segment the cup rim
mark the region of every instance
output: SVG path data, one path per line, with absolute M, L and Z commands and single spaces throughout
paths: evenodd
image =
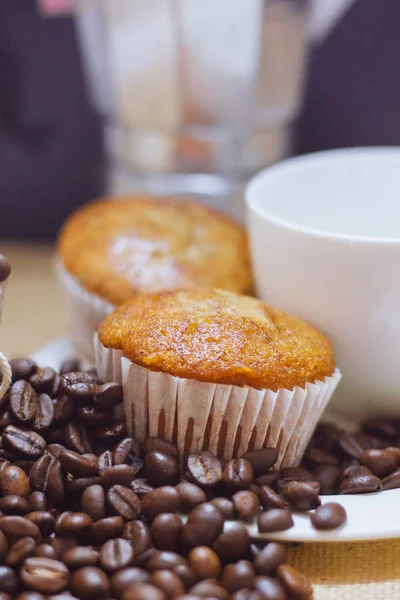
M 329 161 L 331 158 L 336 159 L 346 157 L 350 160 L 351 157 L 375 156 L 381 158 L 386 157 L 395 157 L 399 159 L 399 170 L 400 168 L 400 146 L 371 146 L 367 147 L 354 147 L 333 149 L 315 152 L 288 158 L 260 171 L 250 179 L 245 189 L 245 200 L 248 213 L 253 212 L 259 217 L 272 223 L 280 228 L 311 237 L 328 239 L 338 242 L 353 242 L 361 244 L 373 244 L 379 246 L 400 245 L 400 237 L 365 236 L 361 235 L 335 232 L 295 223 L 277 215 L 266 208 L 260 201 L 260 189 L 265 185 L 264 181 L 294 167 Z

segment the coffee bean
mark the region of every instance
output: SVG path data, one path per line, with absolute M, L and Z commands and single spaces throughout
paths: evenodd
M 326 503 L 318 507 L 310 516 L 312 524 L 316 529 L 327 530 L 335 529 L 343 525 L 346 521 L 347 517 L 345 509 L 339 504 L 331 502 L 332 503 Z
M 50 454 L 56 459 L 58 459 L 61 453 L 65 450 L 64 446 L 58 443 L 53 443 L 49 445 L 48 445 L 46 449 L 46 454 Z
M 62 560 L 66 566 L 70 569 L 75 569 L 86 566 L 93 566 L 97 564 L 99 559 L 99 553 L 90 546 L 76 546 L 66 550 L 62 554 Z
M 360 475 L 347 478 L 343 481 L 339 487 L 339 494 L 350 494 L 367 493 L 376 491 L 382 489 L 382 483 L 380 479 L 373 475 Z
M 258 575 L 264 575 L 273 576 L 280 565 L 286 563 L 286 551 L 283 545 L 276 542 L 270 542 L 263 547 L 254 559 L 254 567 Z
M 76 405 L 72 398 L 66 396 L 62 396 L 54 405 L 53 424 L 57 424 L 59 425 L 67 422 L 74 418 L 76 410 Z
M 225 588 L 231 593 L 243 588 L 252 588 L 255 576 L 255 572 L 252 563 L 243 559 L 238 562 L 225 566 L 222 573 L 221 581 Z
M 93 566 L 86 566 L 78 569 L 71 574 L 70 581 L 70 587 L 72 592 L 78 597 L 83 600 L 98 600 L 109 597 L 110 591 L 110 581 L 104 571 L 97 567 Z
M 98 459 L 98 469 L 99 473 L 100 473 L 109 469 L 113 466 L 113 456 L 111 450 L 107 450 L 100 454 L 100 455 Z
M 50 367 L 46 367 L 44 368 L 38 368 L 35 373 L 31 375 L 30 380 L 29 378 L 30 383 L 37 393 L 52 394 L 54 382 L 57 376 L 56 371 Z
M 16 600 L 46 600 L 46 598 L 46 597 L 38 592 L 30 591 L 26 591 L 28 592 L 23 592 L 17 595 Z M 50 600 L 54 600 L 54 596 L 50 596 L 48 597 Z M 0 600 L 3 600 L 1 596 L 0 595 Z M 63 600 L 65 599 L 65 595 L 62 599 Z M 67 600 L 72 600 L 71 597 Z M 58 600 L 57 596 L 56 595 L 57 600 Z
M 122 538 L 116 538 L 107 541 L 102 546 L 100 550 L 100 563 L 103 569 L 108 572 L 115 572 L 129 565 L 133 557 L 133 550 L 131 544 L 126 540 Z
M 205 503 L 198 506 L 189 513 L 187 521 L 182 530 L 182 539 L 188 547 L 192 547 L 201 545 L 208 546 L 212 546 L 218 536 L 222 533 L 224 522 L 224 517 L 220 510 L 210 503 Z
M 122 385 L 118 383 L 113 382 L 109 382 L 97 386 L 96 390 L 93 396 L 93 400 L 94 404 L 100 408 L 111 408 L 119 404 L 123 401 L 123 396 Z
M 316 468 L 313 472 L 313 476 L 316 481 L 320 483 L 320 495 L 328 495 L 335 494 L 339 483 L 340 477 L 340 469 L 337 465 L 324 464 L 316 467 Z
M 74 536 L 64 536 L 62 537 L 56 537 L 52 539 L 51 544 L 54 549 L 59 557 L 66 550 L 78 546 L 78 539 Z
M 17 454 L 29 457 L 38 457 L 42 455 L 46 446 L 46 442 L 42 436 L 34 431 L 12 425 L 8 425 L 4 430 L 2 436 L 2 440 L 4 445 L 8 450 Z
M 27 501 L 30 507 L 31 512 L 32 511 L 41 510 L 46 510 L 47 508 L 47 501 L 46 497 L 44 493 L 39 491 L 34 491 L 27 497 Z
M 0 533 L 0 564 L 4 563 L 4 560 L 8 550 L 8 544 L 7 539 L 3 532 L 1 530 Z
M 6 514 L 22 515 L 22 516 L 31 511 L 30 506 L 26 499 L 21 496 L 13 495 L 7 495 L 0 499 L 0 511 Z
M 40 531 L 36 524 L 24 517 L 11 515 L 10 515 L 0 517 L 0 530 L 4 533 L 8 540 L 12 538 L 32 537 L 37 540 L 40 536 Z
M 29 358 L 18 358 L 9 360 L 12 371 L 12 380 L 15 381 L 23 379 L 27 379 L 36 371 L 38 367 L 35 361 Z
M 26 518 L 37 525 L 39 527 L 40 531 L 43 536 L 50 536 L 54 532 L 55 528 L 56 519 L 52 512 L 48 511 L 34 511 L 26 514 Z
M 228 591 L 221 586 L 217 580 L 213 579 L 208 579 L 210 580 L 205 580 L 198 583 L 189 590 L 190 594 L 193 594 L 195 598 L 211 598 L 214 600 L 227 600 L 229 595 Z
M 122 421 L 116 421 L 110 426 L 103 426 L 96 429 L 95 433 L 96 437 L 99 441 L 107 443 L 112 444 L 126 437 L 126 424 Z
M 276 531 L 282 531 L 288 529 L 292 527 L 294 523 L 293 522 L 292 516 L 290 511 L 286 509 L 278 509 L 274 508 L 260 514 L 258 518 L 258 529 L 260 533 L 268 533 Z
M 13 423 L 13 418 L 9 409 L 4 409 L 0 414 L 0 431 L 2 431 L 9 425 Z M 0 403 L 0 409 L 3 405 L 3 403 L 8 403 L 8 394 L 6 394 L 2 399 Z
M 179 454 L 176 446 L 171 442 L 158 437 L 149 437 L 144 441 L 143 448 L 144 454 L 154 451 L 171 456 L 175 458 L 179 458 Z
M 4 565 L 0 565 L 0 592 L 4 592 L 9 594 L 14 597 L 17 592 L 19 586 L 18 583 L 18 579 L 16 574 L 11 567 Z
M 148 583 L 133 583 L 125 590 L 122 596 L 122 600 L 130 600 L 134 598 L 136 600 L 167 600 L 167 597 L 164 592 L 160 589 Z
M 299 511 L 306 511 L 314 509 L 321 504 L 318 494 L 320 485 L 316 482 L 292 481 L 284 485 L 283 492 L 284 497 L 293 509 Z
M 151 527 L 151 534 L 153 541 L 155 547 L 160 550 L 165 550 L 174 551 L 179 547 L 182 528 L 182 522 L 178 515 L 167 513 L 161 513 L 155 517 Z
M 36 546 L 34 555 L 40 557 L 49 558 L 57 560 L 58 559 L 60 554 L 52 545 L 48 544 L 38 544 L 40 545 Z
M 372 473 L 378 477 L 385 477 L 396 470 L 399 465 L 399 456 L 395 451 L 391 451 L 389 447 L 385 449 L 368 449 L 363 452 L 360 458 L 361 462 L 370 469 Z
M 35 549 L 36 544 L 34 539 L 29 537 L 24 537 L 15 542 L 11 547 L 8 552 L 6 558 L 6 564 L 14 569 L 19 568 L 26 558 L 33 556 Z
M 105 492 L 103 487 L 99 485 L 91 485 L 85 489 L 82 495 L 81 500 L 81 506 L 82 510 L 91 516 L 94 521 L 96 521 L 105 518 L 106 514 L 105 503 Z
M 53 402 L 49 395 L 42 393 L 37 396 L 37 408 L 32 427 L 36 432 L 41 432 L 47 429 L 51 424 L 53 420 L 54 414 L 54 407 Z
M 29 480 L 25 472 L 17 466 L 9 465 L 2 470 L 0 474 L 0 488 L 3 496 L 11 495 L 15 495 L 23 497 L 27 496 L 29 492 Z
M 61 376 L 62 375 L 71 373 L 79 371 L 80 366 L 80 362 L 78 358 L 71 358 L 64 360 L 64 361 L 61 366 L 59 371 Z
M 231 490 L 235 490 L 248 489 L 253 481 L 253 470 L 251 465 L 247 460 L 243 459 L 235 459 L 228 462 L 224 470 L 222 477 L 223 483 Z
M 160 570 L 155 572 L 150 576 L 149 583 L 155 586 L 159 589 L 165 593 L 168 598 L 176 598 L 179 594 L 183 594 L 185 590 L 183 584 L 177 575 L 171 571 L 165 570 Z
M 130 542 L 133 548 L 135 556 L 141 555 L 145 552 L 151 547 L 152 543 L 151 535 L 149 527 L 141 521 L 137 520 L 133 520 L 125 524 L 123 530 L 122 537 Z
M 225 522 L 223 526 L 223 531 L 216 539 L 213 545 L 213 549 L 218 555 L 224 563 L 237 561 L 245 556 L 248 550 L 250 542 L 248 529 L 241 523 L 235 522 Z
M 133 479 L 135 475 L 133 467 L 125 464 L 116 465 L 104 471 L 100 472 L 101 483 L 105 488 L 109 488 L 116 485 L 129 486 Z
M 154 450 L 149 452 L 145 455 L 144 462 L 145 474 L 150 482 L 158 486 L 175 484 L 179 481 L 180 473 L 179 463 L 178 463 L 177 459 L 172 456 Z
M 199 546 L 192 549 L 189 554 L 188 557 L 189 562 L 194 572 L 199 579 L 219 578 L 222 568 L 220 559 L 217 553 L 207 546 Z
M 187 565 L 187 561 L 179 554 L 174 552 L 168 551 L 162 551 L 158 552 L 156 551 L 150 558 L 146 566 L 147 570 L 151 573 L 158 570 L 171 569 L 175 568 L 179 565 Z
M 215 486 L 222 478 L 222 468 L 221 463 L 218 458 L 210 452 L 204 451 L 197 454 L 189 455 L 187 464 L 189 473 L 194 482 L 201 487 L 205 487 L 207 488 Z
M 400 487 L 400 468 L 383 479 L 382 480 L 382 489 L 385 490 L 396 489 Z
M 261 576 L 255 578 L 254 582 L 254 586 L 257 591 L 262 594 L 262 598 L 265 600 L 288 600 L 288 597 L 283 586 L 279 582 L 272 578 L 267 576 Z
M 185 481 L 176 486 L 176 490 L 178 491 L 181 503 L 181 508 L 182 512 L 187 513 L 200 504 L 207 501 L 207 497 L 204 491 L 198 486 L 189 482 Z
M 155 488 L 148 481 L 142 478 L 135 478 L 131 483 L 130 488 L 141 498 L 146 494 L 152 491 Z
M 311 585 L 307 578 L 299 571 L 290 565 L 284 564 L 278 567 L 277 574 L 279 580 L 290 596 L 295 600 L 306 600 L 312 598 L 313 594 L 313 590 Z
M 77 477 L 87 477 L 97 475 L 97 459 L 95 456 L 86 454 L 80 454 L 71 450 L 64 449 L 59 456 L 59 461 L 65 470 Z
M 27 381 L 21 380 L 13 384 L 10 390 L 9 405 L 13 417 L 24 425 L 27 425 L 32 422 L 36 414 L 37 408 L 37 398 L 36 393 L 32 386 Z
M 67 568 L 62 562 L 50 559 L 38 557 L 32 557 L 26 559 L 20 571 L 20 576 L 23 583 L 30 589 L 47 594 L 53 594 L 61 591 L 67 586 L 69 579 L 69 572 Z
M 230 597 L 230 600 L 276 600 L 276 598 L 270 596 L 264 595 L 259 592 L 252 590 L 247 589 L 243 589 L 233 593 Z
M 78 499 L 88 487 L 95 485 L 100 485 L 101 481 L 99 477 L 73 478 L 70 476 L 67 480 L 67 493 L 73 495 Z
M 266 485 L 262 485 L 258 490 L 258 494 L 261 505 L 266 509 L 275 508 L 287 508 L 288 504 L 284 497 L 276 493 L 273 489 Z
M 238 516 L 241 520 L 249 522 L 253 521 L 260 511 L 260 504 L 259 499 L 256 494 L 251 491 L 247 490 L 242 490 L 233 495 L 232 499 L 235 510 Z
M 278 453 L 277 449 L 273 448 L 265 448 L 257 450 L 249 451 L 241 457 L 249 462 L 253 469 L 255 475 L 261 475 L 266 473 L 273 467 L 276 462 L 278 458 Z
M 136 583 L 145 583 L 149 581 L 149 573 L 143 569 L 135 567 L 129 567 L 122 569 L 112 575 L 111 581 L 111 585 L 112 591 L 115 597 L 119 598 L 122 594 L 131 584 Z
M 140 454 L 140 446 L 138 441 L 134 438 L 126 437 L 121 440 L 114 448 L 112 454 L 112 464 L 116 465 L 121 464 L 127 464 L 133 466 L 133 464 Z
M 399 430 L 396 424 L 387 418 L 378 418 L 374 418 L 368 419 L 361 423 L 361 427 L 362 431 L 371 434 L 390 439 L 395 440 L 399 437 Z
M 359 461 L 364 449 L 358 440 L 353 435 L 346 432 L 342 432 L 337 442 L 340 452 L 346 457 L 358 460 Z
M 56 534 L 62 536 L 79 536 L 89 529 L 93 522 L 92 518 L 87 514 L 83 512 L 71 512 L 67 511 L 60 514 L 56 523 Z
M 97 521 L 92 524 L 89 531 L 88 536 L 90 543 L 95 544 L 101 544 L 111 538 L 120 537 L 124 526 L 124 520 L 119 516 L 113 516 L 104 518 Z
M 52 501 L 59 505 L 65 500 L 65 492 L 64 479 L 60 463 L 50 454 L 44 454 L 41 458 L 36 461 L 31 470 L 29 479 L 31 488 L 36 491 L 47 492 Z
M 338 465 L 339 461 L 338 457 L 329 452 L 322 449 L 316 448 L 311 446 L 307 451 L 306 456 L 308 460 L 318 465 L 324 464 L 327 465 Z
M 148 493 L 142 500 L 142 512 L 146 519 L 152 521 L 159 513 L 166 512 L 175 513 L 179 512 L 181 507 L 179 493 L 174 487 L 168 486 L 163 486 Z
M 115 485 L 107 491 L 106 500 L 113 513 L 119 515 L 128 521 L 136 519 L 140 516 L 141 510 L 141 505 L 138 496 L 130 489 L 121 485 Z
M 83 372 L 71 372 L 66 374 L 62 375 L 60 383 L 60 391 L 64 394 L 75 399 L 84 400 L 89 400 L 97 391 L 99 382 L 100 382 L 99 378 Z
M 97 407 L 89 405 L 79 405 L 77 408 L 77 413 L 79 418 L 86 426 L 90 427 L 94 427 L 104 425 L 109 422 L 112 418 L 110 412 L 101 409 Z
M 372 475 L 370 469 L 365 466 L 363 466 L 357 461 L 351 460 L 353 461 L 346 461 L 342 464 L 341 471 L 341 477 L 346 478 L 363 475 Z
M 72 421 L 67 424 L 65 428 L 64 437 L 65 443 L 68 448 L 80 454 L 93 453 L 93 446 L 89 436 L 86 430 L 82 424 L 77 421 Z
M 227 498 L 223 497 L 216 497 L 209 502 L 212 504 L 222 512 L 226 520 L 233 520 L 235 517 L 235 511 L 234 506 L 232 501 Z
M 180 579 L 182 581 L 185 588 L 188 589 L 195 585 L 197 581 L 197 577 L 191 567 L 186 564 L 181 564 L 173 567 L 172 570 Z

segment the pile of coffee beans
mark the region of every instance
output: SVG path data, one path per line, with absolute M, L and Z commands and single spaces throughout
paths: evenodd
M 329 434 L 319 428 L 308 451 L 305 468 L 273 469 L 279 453 L 273 447 L 249 452 L 242 457 L 226 463 L 205 450 L 182 461 L 174 444 L 158 438 L 149 438 L 142 444 L 128 436 L 124 422 L 114 417 L 114 408 L 123 401 L 120 384 L 101 381 L 94 371 L 82 372 L 78 361 L 70 360 L 63 364 L 59 373 L 50 368 L 40 368 L 30 359 L 12 360 L 13 383 L 0 405 L 0 600 L 38 600 L 105 599 L 140 600 L 195 599 L 270 600 L 308 599 L 312 597 L 312 586 L 302 574 L 286 563 L 286 547 L 274 542 L 251 541 L 246 523 L 257 520 L 259 531 L 266 534 L 293 526 L 292 511 L 311 511 L 314 528 L 334 529 L 345 523 L 346 511 L 337 503 L 321 504 L 320 491 L 351 491 L 356 487 L 376 489 L 384 485 L 379 477 L 389 475 L 387 463 L 363 446 L 359 456 L 360 439 L 347 437 L 330 427 Z M 383 439 L 382 432 L 369 432 L 365 438 Z M 337 481 L 327 482 L 333 468 L 339 475 Z M 398 467 L 393 460 L 390 473 Z

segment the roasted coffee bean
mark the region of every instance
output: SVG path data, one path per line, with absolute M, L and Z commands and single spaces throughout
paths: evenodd
M 112 454 L 112 464 L 116 465 L 121 464 L 127 464 L 133 466 L 133 464 L 140 454 L 140 446 L 138 441 L 134 438 L 126 437 L 121 440 L 114 448 Z
M 181 502 L 181 508 L 182 512 L 187 513 L 200 504 L 207 501 L 207 497 L 204 491 L 198 486 L 189 482 L 185 481 L 177 485 L 176 488 L 179 494 Z
M 53 594 L 61 591 L 67 586 L 69 579 L 69 572 L 67 568 L 62 562 L 40 557 L 33 557 L 26 559 L 20 571 L 20 576 L 23 583 L 30 589 L 47 594 Z
M 27 379 L 36 371 L 38 367 L 35 361 L 29 358 L 16 358 L 9 361 L 12 371 L 12 378 L 13 382 L 22 379 Z
M 0 564 L 4 563 L 4 560 L 8 550 L 8 544 L 7 539 L 3 532 L 1 530 L 0 533 Z
M 385 490 L 396 489 L 400 487 L 400 469 L 399 469 L 389 475 L 382 480 L 382 489 Z
M 95 485 L 100 485 L 101 481 L 99 477 L 88 477 L 84 478 L 83 477 L 79 478 L 68 478 L 66 487 L 68 494 L 74 495 L 78 499 L 88 487 Z
M 36 544 L 34 539 L 29 537 L 24 537 L 15 542 L 11 547 L 8 552 L 6 558 L 6 564 L 14 569 L 19 568 L 26 558 L 34 555 L 35 548 Z
M 187 521 L 182 530 L 182 539 L 187 546 L 191 548 L 198 545 L 211 546 L 222 532 L 224 523 L 224 517 L 221 511 L 210 503 L 205 503 L 198 506 L 189 513 Z
M 254 589 L 262 595 L 263 600 L 288 600 L 288 597 L 283 586 L 276 580 L 270 577 L 266 576 L 260 576 L 255 578 L 254 583 Z
M 119 516 L 114 516 L 112 517 L 108 517 L 99 520 L 93 523 L 90 528 L 88 534 L 88 538 L 91 544 L 101 544 L 111 538 L 120 537 L 124 526 L 124 520 Z
M 36 414 L 37 408 L 37 395 L 31 384 L 24 380 L 20 380 L 13 384 L 10 389 L 9 402 L 10 409 L 12 414 L 15 419 L 24 425 L 29 425 L 33 420 Z
M 17 592 L 19 586 L 18 581 L 17 575 L 11 567 L 4 565 L 0 565 L 0 592 L 4 592 L 10 594 L 13 598 Z
M 98 600 L 109 597 L 110 592 L 110 581 L 104 571 L 97 567 L 93 566 L 87 566 L 78 569 L 71 574 L 70 581 L 70 588 L 73 594 L 83 600 Z
M 167 570 L 160 570 L 155 572 L 150 576 L 149 583 L 155 586 L 159 589 L 164 592 L 168 598 L 176 598 L 179 594 L 183 594 L 185 590 L 182 582 L 179 578 L 174 572 Z
M 319 491 L 320 485 L 316 482 L 292 481 L 284 485 L 283 492 L 284 497 L 290 505 L 292 509 L 299 511 L 306 511 L 314 509 L 321 504 L 319 497 Z
M 134 469 L 130 466 L 125 464 L 116 465 L 106 470 L 100 472 L 100 476 L 101 482 L 104 488 L 109 488 L 116 485 L 129 486 L 133 479 L 135 475 Z
M 27 591 L 21 593 L 17 595 L 16 600 L 46 600 L 45 596 L 38 592 L 31 591 Z M 54 600 L 54 596 L 49 596 L 51 597 L 46 597 L 52 600 Z M 59 600 L 59 596 L 56 596 L 56 600 Z M 65 600 L 65 595 L 62 599 L 60 600 Z M 0 600 L 4 600 L 1 597 L 0 595 Z M 70 598 L 69 598 L 68 600 L 74 600 Z
M 277 574 L 279 580 L 288 593 L 290 597 L 296 600 L 306 600 L 312 598 L 313 592 L 312 587 L 309 581 L 300 571 L 289 565 L 283 564 L 278 567 Z
M 278 451 L 274 448 L 264 448 L 262 449 L 249 451 L 241 457 L 248 461 L 251 465 L 256 476 L 264 474 L 268 472 L 275 464 L 277 460 L 278 456 Z
M 283 545 L 276 542 L 270 542 L 263 547 L 255 558 L 253 564 L 258 575 L 266 575 L 271 576 L 275 575 L 278 567 L 286 562 L 286 551 Z
M 231 490 L 235 490 L 248 489 L 253 481 L 254 476 L 251 464 L 244 458 L 231 460 L 227 464 L 223 472 L 222 479 L 223 483 Z
M 360 464 L 358 461 L 352 460 L 350 461 L 346 461 L 342 464 L 341 469 L 341 478 L 347 478 L 362 475 L 370 475 L 372 474 L 369 468 Z
M 178 461 L 173 456 L 156 451 L 150 451 L 145 455 L 144 462 L 145 474 L 148 480 L 155 485 L 159 486 L 176 484 L 179 480 L 180 476 L 180 470 Z
M 113 456 L 111 450 L 107 450 L 100 454 L 100 455 L 98 459 L 98 469 L 99 473 L 100 473 L 109 469 L 113 466 Z
M 219 578 L 222 566 L 220 559 L 216 552 L 206 546 L 198 546 L 191 550 L 188 556 L 189 563 L 191 566 L 196 576 L 200 579 Z
M 8 540 L 14 537 L 15 539 L 25 537 L 31 537 L 37 540 L 40 536 L 40 531 L 36 524 L 24 517 L 11 515 L 0 516 L 0 530 L 4 533 Z
M 20 467 L 12 465 L 8 465 L 0 472 L 0 488 L 3 496 L 11 495 L 15 495 L 23 497 L 27 496 L 29 492 L 29 480 L 25 472 Z
M 97 440 L 110 444 L 112 444 L 126 437 L 126 424 L 122 421 L 116 421 L 110 426 L 108 425 L 100 427 L 95 430 L 95 435 Z
M 105 503 L 105 493 L 104 488 L 100 485 L 93 485 L 86 488 L 83 492 L 81 499 L 81 506 L 82 510 L 91 516 L 94 521 L 96 521 L 105 518 L 106 514 Z
M 183 583 L 185 588 L 188 589 L 195 585 L 197 581 L 197 577 L 191 567 L 186 564 L 181 564 L 173 567 L 172 570 L 181 580 Z
M 345 509 L 339 504 L 331 502 L 332 503 L 326 503 L 318 507 L 310 516 L 312 524 L 316 529 L 327 530 L 335 529 L 343 525 L 346 521 L 347 517 Z
M 339 460 L 337 456 L 333 455 L 333 454 L 322 449 L 316 448 L 311 446 L 307 451 L 306 456 L 309 461 L 318 465 L 322 464 L 337 465 L 339 464 Z
M 9 425 L 3 430 L 2 437 L 3 445 L 11 452 L 29 457 L 38 457 L 42 455 L 46 446 L 46 442 L 42 436 L 36 432 L 21 427 L 17 427 L 13 425 Z
M 90 546 L 77 546 L 65 550 L 62 554 L 61 558 L 64 564 L 70 569 L 75 569 L 86 566 L 93 566 L 97 564 L 99 560 L 99 553 Z
M 329 464 L 323 464 L 317 466 L 313 472 L 313 476 L 316 481 L 320 483 L 320 495 L 328 495 L 335 494 L 340 480 L 340 469 L 338 466 Z
M 61 425 L 55 426 L 53 425 L 47 433 L 46 431 L 46 437 L 48 438 L 48 442 L 51 442 L 51 444 L 64 444 L 64 427 Z
M 144 454 L 154 451 L 171 456 L 175 458 L 179 458 L 179 454 L 176 446 L 171 442 L 158 437 L 150 437 L 145 440 L 143 446 L 143 450 Z
M 353 494 L 373 492 L 382 489 L 382 484 L 381 480 L 374 475 L 363 475 L 355 476 L 347 478 L 340 484 L 339 489 L 339 494 Z
M 57 375 L 56 371 L 50 367 L 46 367 L 44 368 L 38 368 L 34 374 L 29 379 L 30 383 L 37 393 L 51 394 L 53 390 L 54 380 L 56 379 Z
M 62 375 L 60 383 L 60 389 L 62 393 L 70 397 L 80 400 L 86 400 L 91 399 L 93 395 L 97 392 L 99 382 L 100 382 L 99 378 L 90 374 L 81 372 L 72 372 Z
M 243 559 L 238 562 L 225 566 L 222 573 L 221 581 L 224 587 L 231 593 L 243 588 L 252 588 L 255 576 L 255 572 L 252 563 Z
M 151 534 L 153 541 L 155 547 L 160 550 L 165 550 L 174 551 L 180 546 L 182 526 L 182 522 L 178 515 L 167 513 L 161 513 L 155 517 L 151 527 Z
M 198 583 L 189 590 L 189 593 L 194 595 L 195 598 L 211 598 L 217 600 L 227 600 L 229 595 L 228 591 L 219 584 L 218 580 L 214 579 L 208 579 L 210 580 L 205 580 Z
M 36 432 L 41 432 L 47 429 L 51 424 L 53 420 L 54 414 L 54 405 L 52 400 L 49 395 L 42 393 L 37 396 L 37 408 L 32 427 Z
M 150 573 L 159 570 L 172 569 L 179 565 L 187 565 L 187 561 L 179 554 L 174 552 L 168 551 L 157 551 L 152 554 L 146 566 L 147 569 Z
M 214 486 L 222 480 L 222 468 L 221 463 L 215 455 L 208 451 L 204 451 L 197 454 L 190 455 L 187 464 L 189 473 L 194 482 L 201 487 L 209 488 Z
M 93 453 L 93 445 L 87 432 L 83 425 L 77 421 L 72 421 L 67 424 L 65 428 L 64 437 L 65 443 L 68 448 L 80 454 Z
M 209 502 L 212 504 L 222 512 L 226 520 L 231 520 L 235 518 L 235 509 L 232 501 L 227 498 L 223 497 L 216 497 Z
M 141 505 L 138 496 L 130 489 L 121 485 L 114 485 L 107 491 L 106 500 L 108 505 L 113 513 L 119 515 L 128 521 L 136 519 L 140 516 L 141 510 Z
M 80 405 L 77 408 L 77 413 L 79 418 L 85 425 L 94 427 L 97 426 L 104 425 L 109 422 L 112 418 L 109 412 L 94 406 Z
M 133 550 L 131 544 L 126 540 L 122 538 L 117 538 L 106 541 L 102 546 L 100 550 L 100 564 L 103 569 L 108 572 L 114 572 L 126 567 L 130 564 L 133 558 Z
M 268 533 L 276 531 L 282 531 L 288 529 L 292 527 L 294 523 L 293 522 L 292 516 L 290 511 L 286 509 L 275 509 L 275 508 L 260 514 L 258 518 L 258 529 L 260 533 Z
M 39 491 L 34 491 L 27 497 L 27 501 L 30 507 L 30 511 L 45 510 L 47 509 L 47 499 L 44 493 Z
M 65 498 L 65 489 L 64 476 L 62 472 L 61 464 L 50 454 L 44 454 L 41 458 L 36 461 L 31 470 L 29 479 L 31 488 L 35 491 L 47 492 L 50 499 L 57 504 L 62 504 Z
M 53 424 L 59 425 L 67 422 L 74 418 L 76 410 L 76 405 L 72 398 L 66 396 L 62 396 L 54 405 Z
M 66 359 L 62 364 L 59 371 L 60 375 L 64 375 L 67 374 L 74 372 L 78 372 L 80 368 L 80 362 L 78 358 L 72 357 L 73 358 Z
M 343 456 L 349 458 L 353 459 L 360 460 L 362 454 L 364 449 L 360 443 L 355 436 L 346 432 L 342 432 L 337 442 L 338 447 Z
M 230 600 L 265 600 L 266 598 L 269 600 L 277 600 L 276 597 L 265 596 L 257 591 L 247 589 L 243 589 L 233 593 L 230 597 Z
M 143 497 L 141 505 L 143 515 L 149 520 L 151 521 L 159 514 L 165 512 L 176 513 L 180 511 L 181 506 L 179 493 L 174 487 L 168 486 L 162 486 L 164 487 L 156 488 Z
M 122 385 L 118 383 L 113 382 L 109 382 L 97 386 L 93 399 L 94 404 L 100 408 L 111 408 L 121 403 L 123 399 Z
M 155 488 L 148 481 L 142 478 L 135 478 L 131 483 L 130 488 L 141 498 L 146 494 L 153 490 Z
M 36 546 L 34 555 L 39 557 L 50 558 L 56 560 L 58 559 L 60 554 L 56 548 L 49 544 L 38 544 L 40 545 Z
M 97 474 L 97 460 L 96 456 L 89 454 L 80 454 L 71 450 L 64 449 L 59 456 L 59 461 L 65 470 L 77 477 L 89 477 Z
M 151 547 L 152 543 L 151 535 L 149 527 L 141 521 L 137 520 L 133 520 L 125 524 L 122 535 L 123 538 L 128 540 L 132 545 L 134 552 L 135 556 L 141 555 L 145 552 Z
M 361 423 L 361 428 L 363 432 L 385 438 L 395 440 L 399 437 L 399 429 L 396 423 L 388 418 L 378 418 L 374 417 L 366 420 Z
M 225 522 L 222 533 L 218 536 L 214 543 L 213 548 L 223 562 L 234 562 L 244 557 L 249 547 L 250 541 L 249 533 L 246 527 L 242 523 L 232 522 Z
M 26 514 L 26 518 L 28 519 L 39 527 L 40 531 L 43 536 L 50 536 L 54 532 L 55 528 L 56 521 L 55 517 L 53 513 L 49 511 L 34 511 Z
M 288 504 L 284 497 L 274 491 L 273 489 L 266 485 L 262 485 L 258 490 L 258 494 L 261 505 L 266 509 L 275 508 L 287 508 Z
M 396 451 L 387 448 L 385 449 L 368 449 L 363 452 L 360 458 L 361 462 L 370 469 L 373 474 L 380 478 L 385 477 L 396 470 L 399 465 L 399 456 Z
M 128 567 L 118 571 L 118 572 L 113 574 L 111 580 L 111 584 L 112 592 L 115 597 L 119 598 L 122 594 L 131 584 L 136 583 L 144 583 L 148 582 L 150 576 L 148 572 L 143 569 L 135 567 Z
M 60 514 L 56 522 L 56 534 L 60 536 L 78 536 L 84 533 L 89 529 L 93 522 L 93 519 L 87 514 L 83 512 L 71 512 L 67 511 Z
M 237 514 L 239 519 L 249 522 L 253 521 L 260 511 L 260 503 L 259 499 L 256 494 L 251 491 L 247 490 L 241 490 L 233 495 L 232 500 L 236 514 Z
M 134 598 L 136 600 L 166 600 L 167 597 L 163 591 L 156 587 L 148 583 L 134 583 L 129 586 L 124 592 L 122 596 L 122 600 L 129 600 Z
M 48 445 L 46 449 L 46 454 L 51 454 L 54 458 L 58 459 L 60 454 L 66 449 L 63 445 L 57 443 L 53 443 L 49 445 Z

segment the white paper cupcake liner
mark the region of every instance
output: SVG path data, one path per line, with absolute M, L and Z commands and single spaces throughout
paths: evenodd
M 77 353 L 92 364 L 94 363 L 93 340 L 93 336 L 102 322 L 115 308 L 112 304 L 93 294 L 86 291 L 78 282 L 75 278 L 68 273 L 64 267 L 60 258 L 56 257 L 54 265 L 56 275 L 59 282 L 62 287 L 70 339 Z
M 316 382 L 306 384 L 305 388 L 296 387 L 292 390 L 281 388 L 277 392 L 231 385 L 215 384 L 177 377 L 138 366 L 123 356 L 123 351 L 105 348 L 99 341 L 96 334 L 94 343 L 96 364 L 99 374 L 104 380 L 120 381 L 123 385 L 125 415 L 129 432 L 142 442 L 146 436 L 160 436 L 176 443 L 181 454 L 191 453 L 202 449 L 209 450 L 228 460 L 234 456 L 240 456 L 248 450 L 274 446 L 280 451 L 276 467 L 297 465 L 301 460 L 315 426 L 341 378 L 341 373 L 337 368 L 332 376 Z

